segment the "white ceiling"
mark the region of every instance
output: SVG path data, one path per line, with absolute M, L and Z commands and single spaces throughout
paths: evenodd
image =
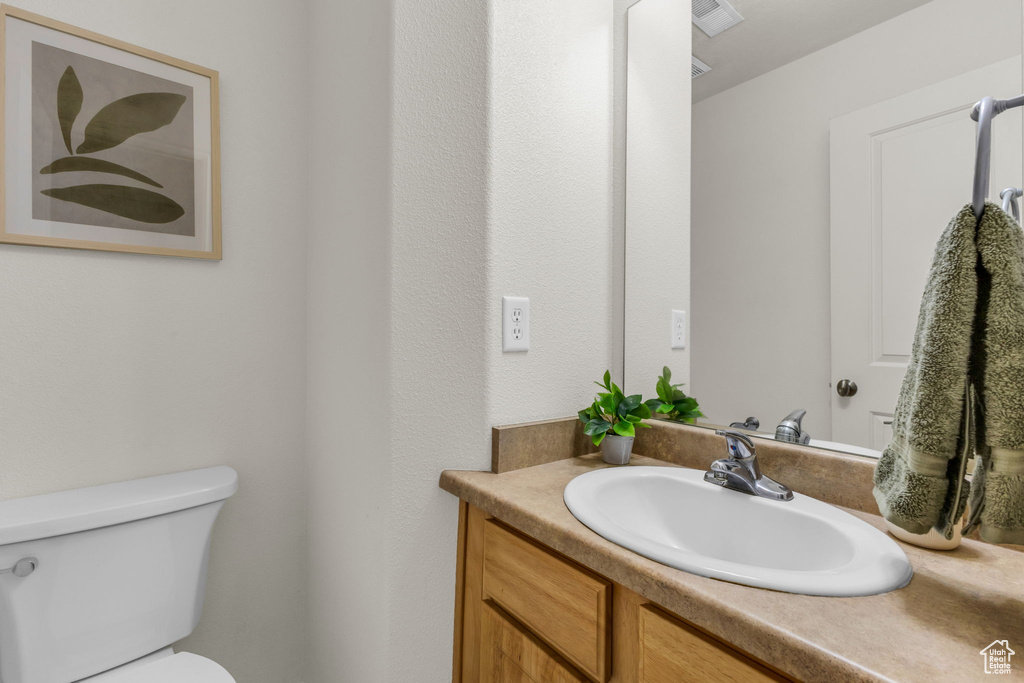
M 713 68 L 710 72 L 693 80 L 693 101 L 697 102 L 825 47 L 926 3 L 931 0 L 728 0 L 745 19 L 712 39 L 693 25 L 693 54 Z

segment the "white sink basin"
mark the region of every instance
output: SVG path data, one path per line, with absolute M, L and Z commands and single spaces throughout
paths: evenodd
M 756 497 L 705 482 L 701 471 L 683 468 L 635 466 L 604 469 L 583 474 L 569 483 L 563 492 L 566 505 L 577 519 L 604 538 L 646 557 L 687 572 L 741 584 L 801 594 L 850 597 L 883 593 L 905 586 L 914 574 L 904 552 L 890 537 L 865 522 L 826 503 L 795 493 L 793 501 L 783 502 Z

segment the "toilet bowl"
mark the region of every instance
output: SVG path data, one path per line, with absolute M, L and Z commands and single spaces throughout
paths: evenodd
M 237 491 L 237 473 L 228 466 L 203 469 L 0 502 L 0 682 L 9 683 L 235 683 L 231 675 L 217 663 L 199 655 L 171 650 L 171 645 L 191 634 L 199 622 L 205 593 L 207 567 L 214 523 L 226 500 Z
M 186 652 L 174 653 L 171 649 L 167 649 L 155 654 L 106 672 L 84 679 L 81 683 L 236 683 L 234 678 L 221 666 L 208 658 Z

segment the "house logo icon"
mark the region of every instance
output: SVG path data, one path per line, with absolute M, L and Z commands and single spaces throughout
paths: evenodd
M 979 652 L 985 657 L 984 674 L 1011 674 L 1011 667 L 1010 658 L 1016 653 L 1010 648 L 1007 640 L 996 640 Z

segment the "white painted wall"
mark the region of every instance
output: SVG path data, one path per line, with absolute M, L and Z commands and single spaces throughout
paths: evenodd
M 312 681 L 435 681 L 450 678 L 457 500 L 436 486 L 444 468 L 489 469 L 491 425 L 573 413 L 592 396 L 590 381 L 613 364 L 610 328 L 615 325 L 611 213 L 611 1 L 479 3 L 468 0 L 393 0 L 389 9 L 371 2 L 312 0 L 313 41 L 309 338 L 310 624 Z M 504 293 L 531 296 L 532 348 L 526 355 L 500 353 L 500 296 Z M 385 415 L 389 424 L 372 426 L 366 438 L 352 432 L 343 417 L 355 401 Z
M 491 8 L 489 96 L 488 298 L 483 327 L 489 372 L 489 424 L 504 424 L 573 414 L 592 400 L 595 381 L 609 368 L 621 377 L 613 334 L 621 329 L 617 272 L 621 272 L 621 256 L 612 227 L 612 88 L 613 2 L 609 0 L 520 0 L 514 3 L 496 0 Z M 528 353 L 501 353 L 501 306 L 501 295 L 529 296 L 531 303 L 531 347 Z
M 628 63 L 626 93 L 625 286 L 625 340 L 624 369 L 628 392 L 653 397 L 656 381 L 664 366 L 672 368 L 674 384 L 690 382 L 690 349 L 671 349 L 671 310 L 690 311 L 690 74 L 691 15 L 686 4 L 675 0 L 642 0 L 628 10 Z
M 692 175 L 693 391 L 711 422 L 728 423 L 755 414 L 769 432 L 793 408 L 809 409 L 803 424 L 815 438 L 831 437 L 830 377 L 829 186 L 829 119 L 1012 56 L 1021 52 L 1021 0 L 934 0 L 928 4 L 694 105 Z
M 388 417 L 395 404 L 391 397 L 390 293 L 391 241 L 391 8 L 388 2 L 310 1 L 309 204 L 307 431 L 308 554 L 307 594 L 309 681 L 383 681 L 386 675 L 387 637 L 387 536 L 391 518 L 390 497 L 391 450 L 388 438 Z
M 386 681 L 450 680 L 457 520 L 457 500 L 437 487 L 439 474 L 444 468 L 489 469 L 489 447 L 486 303 L 489 267 L 486 244 L 491 235 L 487 210 L 488 145 L 486 84 L 489 72 L 488 5 L 474 0 L 395 0 L 393 21 L 391 255 L 391 344 L 390 520 L 386 535 L 386 583 L 380 587 L 388 628 Z M 320 683 L 349 679 L 344 668 Z
M 20 0 L 19 7 L 218 70 L 221 77 L 221 107 L 224 262 L 202 262 L 173 258 L 0 245 L 0 448 L 0 497 L 5 499 L 218 464 L 232 465 L 240 474 L 240 491 L 223 509 L 214 533 L 205 611 L 198 629 L 180 647 L 219 660 L 240 682 L 271 683 L 302 680 L 306 626 L 303 573 L 305 564 L 304 385 L 306 221 L 307 18 L 304 4 L 265 0 L 257 13 L 244 0 L 89 0 Z

